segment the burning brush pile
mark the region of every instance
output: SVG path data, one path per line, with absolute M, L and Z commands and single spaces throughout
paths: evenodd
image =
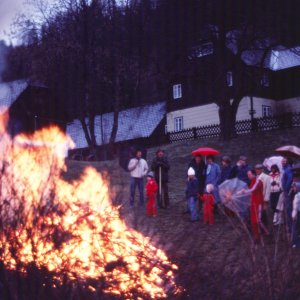
M 170 262 L 163 251 L 152 246 L 147 238 L 139 233 L 129 229 L 119 216 L 118 208 L 112 206 L 107 185 L 93 168 L 87 168 L 80 179 L 70 183 L 63 180 L 60 175 L 65 168 L 64 157 L 60 155 L 60 146 L 72 143 L 58 128 L 54 127 L 38 131 L 31 135 L 18 135 L 12 141 L 5 131 L 5 122 L 1 122 L 0 173 L 0 242 L 1 256 L 0 281 L 2 297 L 9 299 L 77 299 L 151 299 L 166 298 L 169 293 L 179 293 L 174 281 L 174 271 L 178 268 Z

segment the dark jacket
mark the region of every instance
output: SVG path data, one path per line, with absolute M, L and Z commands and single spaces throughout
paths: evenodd
M 157 157 L 156 156 L 152 162 L 151 167 L 151 168 L 155 175 L 156 182 L 159 183 L 159 168 L 161 168 L 161 178 L 162 182 L 168 182 L 168 172 L 170 168 L 169 162 L 168 161 L 166 157 L 161 157 L 163 158 Z
M 282 182 L 282 186 L 284 193 L 288 194 L 290 190 L 292 183 L 293 179 L 293 175 L 291 166 L 289 165 L 288 165 L 283 168 Z
M 221 174 L 217 184 L 219 185 L 228 179 L 229 179 L 232 169 L 231 165 L 227 165 L 229 166 L 222 167 L 221 170 Z
M 243 181 L 249 185 L 250 183 L 250 181 L 248 177 L 247 173 L 250 169 L 251 168 L 247 165 L 243 166 L 239 166 L 235 165 L 232 169 L 229 178 L 230 179 L 237 177 L 239 179 Z
M 195 170 L 195 175 L 198 180 L 199 186 L 199 191 L 198 189 L 199 194 L 203 194 L 205 185 L 205 181 L 206 177 L 205 172 L 205 165 L 204 161 L 201 160 L 200 164 L 197 164 L 194 158 L 193 158 L 189 164 L 188 169 L 191 167 Z
M 197 197 L 199 184 L 198 180 L 195 176 L 193 179 L 188 179 L 186 185 L 186 197 L 188 198 L 193 197 Z

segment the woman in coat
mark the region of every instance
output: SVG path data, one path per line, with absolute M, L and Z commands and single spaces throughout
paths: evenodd
M 249 189 L 245 192 L 250 194 L 250 218 L 253 237 L 255 242 L 259 241 L 260 239 L 260 229 L 261 229 L 268 235 L 269 233 L 267 229 L 263 224 L 261 221 L 261 217 L 263 202 L 264 202 L 263 191 L 263 185 L 262 181 L 257 178 L 255 170 L 250 170 L 246 173 L 250 181 Z
M 281 175 L 278 166 L 275 164 L 271 166 L 271 171 L 269 175 L 271 180 L 270 195 L 270 205 L 274 215 L 273 221 L 274 225 L 277 225 L 278 221 L 278 213 L 277 206 L 279 199 L 280 195 L 282 192 Z

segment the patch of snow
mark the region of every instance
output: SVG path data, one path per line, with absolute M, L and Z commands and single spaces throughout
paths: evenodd
M 155 104 L 125 110 L 119 112 L 118 130 L 116 137 L 116 142 L 135 139 L 137 138 L 150 136 L 163 118 L 166 112 L 166 102 L 160 102 Z M 113 124 L 113 113 L 107 113 L 100 116 L 96 116 L 95 121 L 95 129 L 96 141 L 98 145 L 108 144 Z M 84 148 L 88 147 L 80 121 L 77 119 L 67 125 L 67 133 L 73 140 L 77 148 Z M 86 118 L 86 125 L 88 121 Z

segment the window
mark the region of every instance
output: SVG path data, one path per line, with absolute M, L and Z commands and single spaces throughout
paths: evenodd
M 265 87 L 269 87 L 269 75 L 268 73 L 264 73 L 262 76 L 261 81 L 261 85 Z
M 191 48 L 190 55 L 189 54 L 189 59 L 199 58 L 213 54 L 213 43 L 211 42 L 205 42 L 207 43 L 202 43 L 202 44 Z
M 271 106 L 263 105 L 262 106 L 262 116 L 265 117 L 271 117 L 272 115 L 272 110 Z
M 177 117 L 175 118 L 174 119 L 174 131 L 178 132 L 179 131 L 183 130 L 183 117 Z
M 228 71 L 227 74 L 227 78 L 226 76 L 227 81 L 227 85 L 230 87 L 233 86 L 233 75 L 232 71 Z
M 176 84 L 174 85 L 173 86 L 173 99 L 177 99 L 182 98 L 182 85 L 180 84 Z

